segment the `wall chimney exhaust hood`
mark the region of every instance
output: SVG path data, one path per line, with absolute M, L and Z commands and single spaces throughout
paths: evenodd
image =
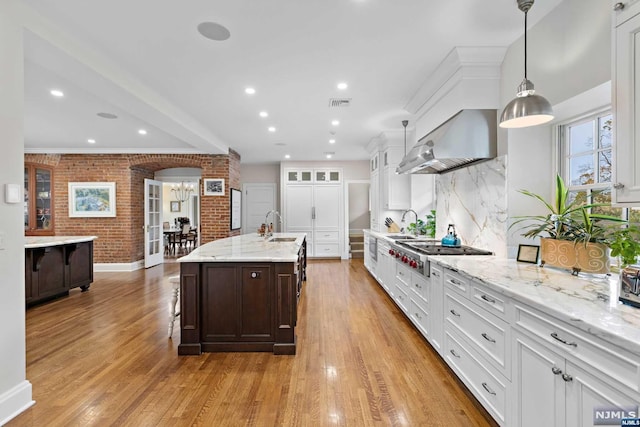
M 396 170 L 397 174 L 439 174 L 493 158 L 497 156 L 497 110 L 489 109 L 470 109 L 460 111 L 434 130 L 419 140 L 417 144 L 403 158 Z

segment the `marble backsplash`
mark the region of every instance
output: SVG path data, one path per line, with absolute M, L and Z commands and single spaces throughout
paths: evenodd
M 458 235 L 461 239 L 463 244 L 490 250 L 498 257 L 507 257 L 507 231 L 508 225 L 507 214 L 506 155 L 491 160 L 436 176 L 436 199 L 437 229 L 436 236 L 440 238 L 446 234 L 448 224 L 454 224 Z

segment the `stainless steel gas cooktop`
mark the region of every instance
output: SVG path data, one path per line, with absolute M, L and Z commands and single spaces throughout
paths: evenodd
M 396 243 L 420 253 L 428 255 L 492 255 L 492 252 L 472 247 L 466 246 L 454 247 L 444 246 L 440 243 L 436 241 L 404 241 Z

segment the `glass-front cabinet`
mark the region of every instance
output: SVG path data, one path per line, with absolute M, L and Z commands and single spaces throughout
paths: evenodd
M 54 235 L 54 214 L 53 191 L 53 170 L 42 165 L 30 164 L 26 163 L 24 170 L 24 223 L 25 235 Z

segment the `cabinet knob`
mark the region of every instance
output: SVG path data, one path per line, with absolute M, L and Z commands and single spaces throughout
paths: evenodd
M 613 185 L 613 188 L 619 190 L 625 187 L 626 186 L 622 183 L 617 183 Z
M 562 377 L 565 382 L 571 382 L 573 379 L 571 375 L 566 374 L 562 374 Z
M 557 367 L 555 367 L 555 366 L 551 368 L 552 371 L 554 375 L 558 375 L 562 374 L 562 370 Z
M 625 4 L 621 2 L 619 2 L 615 4 L 613 8 L 614 11 L 619 11 L 624 9 L 625 8 Z

